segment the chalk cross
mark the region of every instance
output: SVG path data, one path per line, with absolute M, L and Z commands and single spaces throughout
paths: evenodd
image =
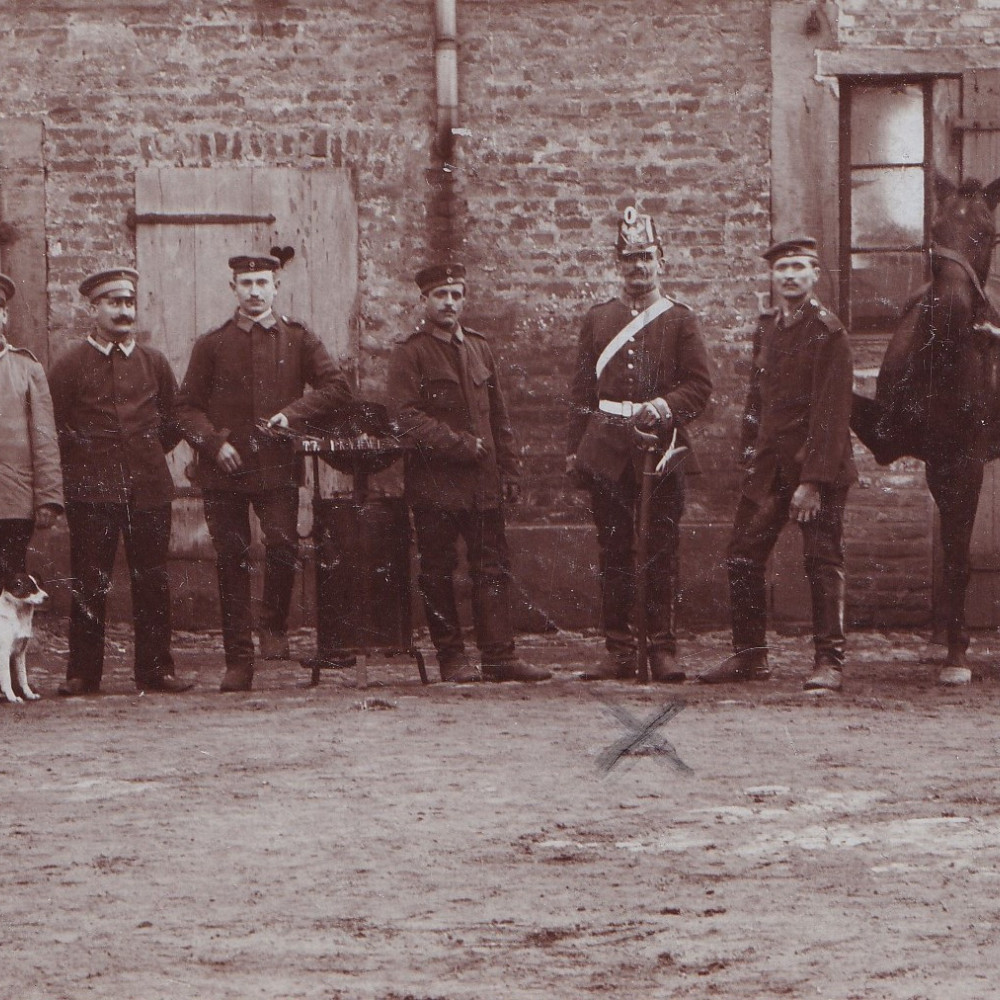
M 642 723 L 626 709 L 613 703 L 601 701 L 605 708 L 623 725 L 627 732 L 598 756 L 597 762 L 598 770 L 603 774 L 607 774 L 626 756 L 642 752 L 664 757 L 680 771 L 693 774 L 693 769 L 680 759 L 674 746 L 668 741 L 656 735 L 656 731 L 685 707 L 684 703 L 669 703 Z

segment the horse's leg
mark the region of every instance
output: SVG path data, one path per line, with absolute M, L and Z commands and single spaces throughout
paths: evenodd
M 943 553 L 943 595 L 948 652 L 939 681 L 946 683 L 965 683 L 971 678 L 966 659 L 969 637 L 965 623 L 965 598 L 970 575 L 969 549 L 983 478 L 984 462 L 971 458 L 961 457 L 926 462 L 926 475 L 928 486 L 940 512 L 941 534 Z

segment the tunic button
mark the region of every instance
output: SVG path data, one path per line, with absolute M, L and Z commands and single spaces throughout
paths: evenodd
M 631 314 L 633 317 L 638 315 L 638 310 L 633 308 L 632 310 L 631 308 Z
M 631 370 L 634 368 L 634 365 L 630 363 L 627 366 L 628 369 Z

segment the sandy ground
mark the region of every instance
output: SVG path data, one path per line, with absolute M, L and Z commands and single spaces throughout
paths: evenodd
M 808 640 L 778 639 L 776 678 L 767 684 L 718 687 L 580 683 L 573 677 L 598 650 L 593 636 L 525 637 L 522 650 L 557 673 L 544 685 L 421 686 L 412 660 L 368 661 L 369 688 L 358 689 L 353 671 L 327 672 L 315 689 L 298 663 L 266 664 L 253 694 L 222 696 L 218 636 L 177 636 L 178 667 L 201 678 L 187 696 L 135 694 L 126 632 L 115 632 L 103 696 L 65 701 L 54 695 L 64 664 L 65 641 L 53 630 L 34 652 L 32 675 L 44 697 L 38 704 L 0 706 L 3 863 L 0 878 L 0 997 L 21 1000 L 68 998 L 309 998 L 313 1000 L 635 997 L 993 998 L 1000 957 L 1000 756 L 998 660 L 981 641 L 974 652 L 976 682 L 966 690 L 939 690 L 916 635 L 855 634 L 846 690 L 841 696 L 802 693 Z M 688 771 L 647 743 L 602 774 L 602 754 L 627 732 L 609 704 L 643 722 L 672 703 L 677 713 L 651 736 L 669 741 Z M 696 672 L 724 655 L 726 636 L 714 632 L 685 640 L 686 665 Z M 296 651 L 311 652 L 311 635 L 295 636 Z

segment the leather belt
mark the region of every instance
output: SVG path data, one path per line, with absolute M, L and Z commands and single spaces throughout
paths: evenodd
M 611 400 L 601 399 L 598 404 L 600 411 L 606 413 L 622 417 L 630 418 L 639 411 L 644 404 L 640 402 L 624 401 L 620 402 Z

